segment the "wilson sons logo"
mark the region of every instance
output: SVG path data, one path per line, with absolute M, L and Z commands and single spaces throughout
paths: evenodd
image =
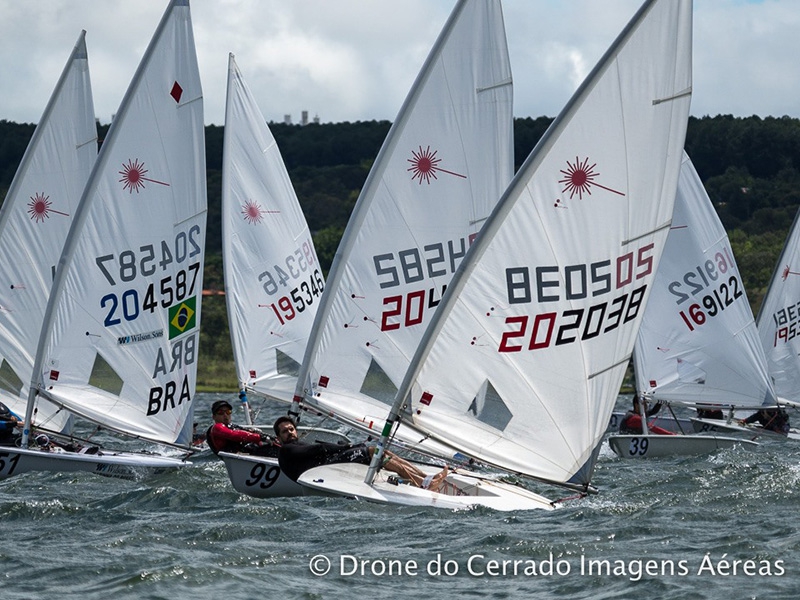
M 169 339 L 171 340 L 195 328 L 196 324 L 196 296 L 187 299 L 174 306 L 169 308 L 168 323 L 169 321 Z
M 155 330 L 150 332 L 134 334 L 125 336 L 118 337 L 118 345 L 124 345 L 131 344 L 150 340 L 163 338 L 164 334 L 163 328 L 160 330 Z

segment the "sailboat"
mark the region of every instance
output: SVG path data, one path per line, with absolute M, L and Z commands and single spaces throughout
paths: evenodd
M 306 344 L 324 287 L 324 279 L 309 229 L 275 140 L 231 53 L 229 61 L 223 164 L 223 249 L 226 296 L 237 375 L 241 389 L 286 402 L 291 401 Z
M 684 152 L 671 228 L 635 345 L 634 362 L 638 394 L 650 401 L 662 401 L 670 405 L 689 405 L 702 409 L 756 408 L 775 404 L 775 397 L 753 317 L 727 235 L 689 157 Z M 611 449 L 622 458 L 635 458 L 702 454 L 737 445 L 756 446 L 751 440 L 715 435 L 694 435 L 694 426 L 675 435 L 660 435 L 645 431 L 640 435 L 612 434 L 608 439 Z
M 31 415 L 38 395 L 107 430 L 150 442 L 187 449 L 191 438 L 198 346 L 206 208 L 203 106 L 188 0 L 173 0 L 167 8 L 103 143 L 83 192 L 60 258 L 39 339 L 31 382 L 21 448 L 7 450 L 0 478 L 34 470 L 87 471 L 107 476 L 134 477 L 139 473 L 188 465 L 181 457 L 142 452 L 49 452 L 29 446 Z
M 223 163 L 222 209 L 223 215 L 223 252 L 226 296 L 234 357 L 246 422 L 251 425 L 247 394 L 253 393 L 287 403 L 291 402 L 307 340 L 324 287 L 324 280 L 310 232 L 275 140 L 231 53 L 229 60 Z M 237 491 L 256 497 L 292 496 L 305 494 L 305 490 L 281 472 L 276 458 L 220 451 L 233 486 Z M 336 432 L 313 430 L 310 437 L 327 441 L 348 440 Z
M 503 510 L 546 508 L 552 505 L 502 488 L 496 482 L 473 479 L 470 485 L 458 468 L 448 475 L 446 486 L 438 491 L 403 485 L 377 469 L 395 423 L 402 417 L 418 428 L 487 464 L 510 473 L 588 493 L 596 459 L 626 369 L 669 229 L 688 117 L 691 88 L 691 1 L 652 0 L 645 2 L 532 151 L 504 193 L 451 282 L 400 385 L 371 466 L 343 464 L 316 467 L 302 474 L 298 482 L 321 491 L 378 502 L 454 508 L 480 505 Z
M 18 168 L 0 212 L 0 304 L 0 400 L 22 420 L 26 410 L 29 382 L 33 373 L 34 355 L 57 262 L 79 200 L 97 155 L 97 136 L 85 39 L 86 32 L 82 30 Z M 38 431 L 69 433 L 72 421 L 70 413 L 42 399 L 33 407 L 31 427 Z
M 800 386 L 800 314 L 797 299 L 800 295 L 800 227 L 800 210 L 795 218 L 775 268 L 756 320 L 760 341 L 766 355 L 768 372 L 773 383 L 779 405 L 797 408 L 800 404 L 798 393 Z M 800 440 L 800 431 L 792 427 L 787 435 L 788 439 Z
M 430 52 L 384 142 L 357 201 L 329 272 L 326 292 L 319 307 L 304 356 L 295 397 L 298 406 L 310 407 L 377 436 L 405 371 L 451 279 L 513 174 L 512 80 L 500 0 L 461 0 L 456 4 Z M 459 450 L 403 424 L 394 434 L 409 449 L 454 460 Z
M 800 315 L 797 299 L 800 295 L 800 210 L 795 218 L 771 279 L 757 318 L 757 325 L 761 344 L 767 357 L 768 369 L 780 402 L 797 403 L 800 386 Z

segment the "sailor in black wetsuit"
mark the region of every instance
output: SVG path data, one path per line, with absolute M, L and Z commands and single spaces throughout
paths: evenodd
M 375 449 L 364 444 L 343 445 L 320 442 L 309 444 L 299 440 L 294 422 L 288 417 L 277 418 L 273 428 L 282 445 L 279 455 L 279 465 L 282 471 L 295 482 L 304 471 L 321 465 L 348 462 L 369 465 Z M 431 476 L 412 464 L 385 450 L 382 467 L 397 474 L 404 480 L 416 486 L 438 491 L 448 472 L 447 466 L 438 474 Z

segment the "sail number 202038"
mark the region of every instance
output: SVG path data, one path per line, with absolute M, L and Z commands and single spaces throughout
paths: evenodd
M 592 339 L 613 330 L 637 317 L 648 285 L 643 284 L 629 292 L 622 293 L 613 298 L 595 302 L 585 307 L 575 306 L 582 300 L 598 298 L 611 294 L 653 273 L 652 251 L 655 244 L 650 243 L 635 251 L 629 252 L 616 258 L 585 264 L 537 267 L 531 270 L 527 267 L 510 267 L 505 269 L 508 304 L 512 306 L 532 303 L 545 304 L 565 300 L 570 302 L 571 309 L 507 316 L 504 322 L 507 328 L 502 334 L 498 352 L 515 352 L 538 349 Z

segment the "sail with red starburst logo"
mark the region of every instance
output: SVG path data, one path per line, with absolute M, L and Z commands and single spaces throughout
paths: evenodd
M 324 281 L 310 231 L 274 138 L 232 55 L 229 60 L 226 118 L 223 152 L 222 222 L 223 256 L 227 307 L 238 380 L 242 389 L 290 402 L 296 385 L 296 379 L 316 312 L 324 289 Z
M 691 0 L 655 0 L 646 2 L 533 150 L 514 178 L 456 274 L 417 351 L 397 395 L 388 431 L 405 404 L 415 427 L 489 464 L 542 480 L 586 489 L 625 373 L 670 226 L 691 95 Z
M 188 0 L 172 0 L 149 45 L 105 139 L 75 215 L 54 284 L 37 353 L 32 388 L 71 411 L 106 428 L 156 442 L 189 444 L 196 383 L 206 221 L 206 200 L 203 103 Z
M 757 317 L 757 325 L 762 346 L 767 356 L 768 369 L 779 399 L 800 402 L 800 211 L 798 213 L 788 235 Z
M 513 174 L 512 80 L 500 1 L 471 0 L 458 2 L 409 93 L 375 161 L 349 221 L 327 283 L 328 289 L 316 321 L 304 366 L 312 382 L 302 376 L 298 396 L 368 427 L 381 426 L 409 361 L 454 272 L 458 268 Z
M 659 400 L 697 405 L 708 404 L 724 407 L 754 408 L 763 405 L 775 405 L 775 394 L 768 374 L 767 363 L 750 306 L 727 234 L 688 156 L 684 153 L 671 227 L 636 341 L 634 357 L 637 390 Z
M 33 373 L 34 355 L 56 267 L 79 200 L 97 155 L 97 137 L 84 31 L 82 31 L 33 135 L 0 211 L 0 373 L 0 399 L 21 417 L 25 413 L 29 383 Z M 32 425 L 59 431 L 68 426 L 69 414 L 42 400 L 38 402 Z

